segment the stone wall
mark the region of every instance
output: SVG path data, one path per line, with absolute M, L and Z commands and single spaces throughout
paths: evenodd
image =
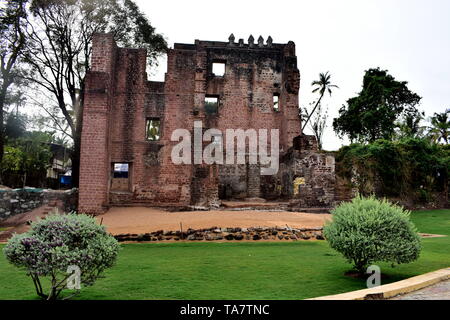
M 0 220 L 5 219 L 18 214 L 30 211 L 45 204 L 55 201 L 60 201 L 63 203 L 65 212 L 69 212 L 77 209 L 78 193 L 76 189 L 62 191 L 35 189 L 20 189 L 10 190 L 0 189 Z
M 291 209 L 299 208 L 318 207 L 334 207 L 336 199 L 335 197 L 336 187 L 335 164 L 334 154 L 309 150 L 293 150 L 285 156 L 281 165 L 280 178 L 282 185 L 281 190 L 281 194 L 291 199 L 290 204 Z
M 189 229 L 185 231 L 164 231 L 162 230 L 150 233 L 138 234 L 121 234 L 114 236 L 119 242 L 132 241 L 219 241 L 260 241 L 258 240 L 283 241 L 312 240 L 324 240 L 323 233 L 323 228 L 291 228 L 287 227 L 267 227 L 245 228 L 219 228 L 215 227 L 207 229 Z

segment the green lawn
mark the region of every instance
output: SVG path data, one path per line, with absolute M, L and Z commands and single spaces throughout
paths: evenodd
M 100 280 L 92 287 L 84 289 L 78 299 L 302 299 L 324 295 L 335 294 L 365 288 L 365 281 L 347 277 L 342 274 L 351 268 L 340 255 L 330 249 L 325 241 L 299 241 L 301 242 L 249 243 L 186 243 L 164 244 L 133 244 L 123 245 L 117 265 L 105 273 L 106 278 Z M 419 260 L 411 264 L 392 267 L 387 264 L 381 264 L 382 272 L 390 277 L 382 282 L 391 282 L 450 266 L 450 237 L 423 240 L 423 250 Z M 31 280 L 21 271 L 8 264 L 2 254 L 0 260 L 0 299 L 36 299 Z M 420 232 L 450 235 L 450 210 L 414 211 L 412 218 Z

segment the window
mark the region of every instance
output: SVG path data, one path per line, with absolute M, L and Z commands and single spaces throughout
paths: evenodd
M 127 163 L 114 163 L 113 166 L 113 178 L 128 178 L 129 172 L 129 164 Z
M 218 112 L 218 106 L 219 98 L 217 97 L 207 97 L 209 96 L 205 97 L 205 112 L 208 114 L 214 114 Z
M 273 97 L 273 107 L 274 111 L 279 111 L 279 94 L 274 94 Z
M 223 77 L 225 73 L 225 63 L 221 62 L 214 62 L 212 65 L 212 72 L 215 76 L 219 77 Z
M 146 122 L 146 140 L 149 141 L 159 141 L 160 139 L 160 119 L 156 118 L 148 118 Z

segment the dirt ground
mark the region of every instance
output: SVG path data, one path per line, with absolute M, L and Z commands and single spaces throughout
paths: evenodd
M 180 223 L 182 223 L 183 231 L 189 228 L 198 229 L 216 227 L 222 228 L 229 227 L 239 227 L 243 228 L 256 227 L 288 226 L 295 228 L 302 228 L 319 227 L 323 226 L 324 222 L 332 218 L 330 214 L 313 214 L 282 211 L 278 212 L 266 211 L 205 211 L 183 212 L 170 212 L 155 208 L 133 207 L 128 208 L 112 208 L 104 214 L 97 217 L 107 228 L 109 232 L 115 235 L 128 233 L 137 234 L 158 231 L 158 230 L 175 231 L 180 230 Z

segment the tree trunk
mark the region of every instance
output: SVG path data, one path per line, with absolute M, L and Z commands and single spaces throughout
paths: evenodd
M 322 93 L 317 102 L 315 106 L 309 115 L 307 119 L 303 125 L 302 128 L 302 135 L 303 133 L 303 132 L 311 118 L 321 101 L 323 97 L 323 93 Z
M 83 99 L 81 99 L 81 102 L 77 112 L 76 129 L 73 135 L 74 143 L 73 151 L 71 156 L 72 164 L 72 186 L 78 188 L 79 186 L 80 169 L 81 149 L 81 136 L 82 132 L 83 114 Z
M 6 96 L 7 88 L 8 86 L 6 82 L 4 82 L 0 94 L 0 167 L 2 166 L 3 156 L 4 156 L 5 140 L 4 115 L 4 107 Z M 3 184 L 3 178 L 2 171 L 4 170 L 0 170 L 0 184 Z
M 4 105 L 6 97 L 6 92 L 7 88 L 5 88 L 5 84 L 4 84 L 2 90 L 1 88 L 0 97 L 0 165 L 2 161 L 4 153 L 5 137 L 4 124 Z M 0 179 L 1 181 L 1 176 Z
M 75 136 L 74 137 L 74 144 L 73 149 L 71 154 L 72 168 L 72 187 L 78 188 L 79 187 L 80 167 L 80 163 L 81 135 L 82 134 L 77 132 Z

